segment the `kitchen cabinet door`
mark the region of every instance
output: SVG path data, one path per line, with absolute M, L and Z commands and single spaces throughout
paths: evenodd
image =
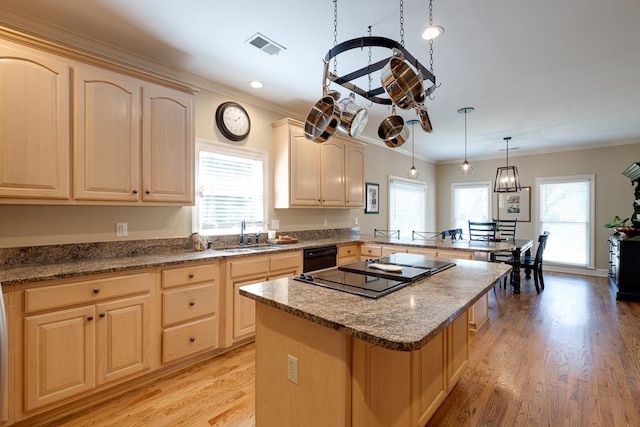
M 75 70 L 74 83 L 74 124 L 75 128 L 74 143 L 74 198 L 80 200 L 112 200 L 132 202 L 138 201 L 140 196 L 140 155 L 141 137 L 140 130 L 142 82 L 111 72 L 90 66 L 78 66 Z
M 96 305 L 98 315 L 97 324 L 97 386 L 105 383 L 148 370 L 150 366 L 150 332 L 149 311 L 150 297 L 148 294 L 143 296 L 121 299 Z
M 31 199 L 54 199 L 59 201 L 70 200 L 70 105 L 69 93 L 70 66 L 53 56 L 5 41 L 0 41 L 0 48 L 0 126 L 0 204 L 10 198 L 26 200 Z
M 290 127 L 290 176 L 288 178 L 290 185 L 290 205 L 293 207 L 317 207 L 321 205 L 320 165 L 320 145 L 309 140 L 305 137 L 301 128 L 295 127 Z
M 26 338 L 25 355 L 26 371 L 25 410 L 30 411 L 92 389 L 95 384 L 95 306 L 91 305 L 44 314 L 25 317 L 25 334 Z
M 345 201 L 347 207 L 355 208 L 358 207 L 363 208 L 365 201 L 364 191 L 365 181 L 364 175 L 365 155 L 365 149 L 364 145 L 349 142 L 345 146 L 345 190 L 346 194 Z
M 148 202 L 166 202 L 180 204 L 194 204 L 194 182 L 193 165 L 194 161 L 193 112 L 193 95 L 153 85 L 148 84 L 143 87 L 143 187 L 142 201 Z
M 340 141 L 330 140 L 321 144 L 321 172 L 320 176 L 321 188 L 321 205 L 328 207 L 345 207 L 345 145 Z

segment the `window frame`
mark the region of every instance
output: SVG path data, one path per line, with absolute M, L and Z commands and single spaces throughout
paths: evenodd
M 535 228 L 537 237 L 544 231 L 541 225 L 542 221 L 540 213 L 541 205 L 541 196 L 540 185 L 546 183 L 551 183 L 589 181 L 589 222 L 588 231 L 589 235 L 587 240 L 588 260 L 587 265 L 558 262 L 545 259 L 544 262 L 551 265 L 575 268 L 595 269 L 595 182 L 595 174 L 584 174 L 580 175 L 557 176 L 549 177 L 536 177 L 536 192 L 535 203 L 536 223 Z M 553 234 L 549 237 L 553 238 Z
M 262 227 L 253 227 L 247 226 L 245 232 L 250 233 L 262 232 L 266 230 L 268 222 L 268 209 L 270 197 L 269 191 L 269 173 L 270 169 L 269 160 L 269 152 L 252 148 L 236 146 L 202 138 L 196 138 L 196 145 L 194 162 L 195 180 L 195 202 L 192 211 L 192 229 L 202 235 L 209 236 L 236 235 L 240 233 L 240 226 L 238 225 L 237 229 L 231 229 L 207 230 L 204 234 L 201 229 L 199 210 L 199 201 L 201 200 L 200 179 L 200 155 L 201 151 L 206 151 L 236 157 L 241 157 L 247 159 L 260 159 L 263 163 L 263 217 L 264 219 Z
M 486 188 L 488 193 L 487 202 L 487 221 L 492 221 L 494 213 L 493 210 L 493 185 L 492 181 L 474 181 L 472 182 L 460 182 L 451 184 L 451 207 L 450 228 L 455 228 L 456 208 L 456 203 L 455 190 L 459 188 Z M 469 235 L 468 222 L 462 227 L 463 235 Z

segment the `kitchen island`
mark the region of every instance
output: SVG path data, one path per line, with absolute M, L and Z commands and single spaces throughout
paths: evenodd
M 240 295 L 256 300 L 256 426 L 304 425 L 309 426 L 409 426 L 424 425 L 437 409 L 459 379 L 468 362 L 468 309 L 497 282 L 510 272 L 510 267 L 502 264 L 479 261 L 456 260 L 456 266 L 375 300 L 299 282 L 286 278 L 240 287 Z

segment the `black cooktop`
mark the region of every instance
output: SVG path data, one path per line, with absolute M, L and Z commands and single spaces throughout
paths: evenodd
M 411 281 L 416 281 L 424 277 L 432 275 L 456 265 L 454 263 L 442 261 L 438 261 L 426 256 L 413 254 L 401 253 L 395 253 L 388 256 L 367 260 L 345 265 L 338 267 L 341 270 L 355 273 L 387 278 L 392 280 Z M 373 265 L 388 265 L 402 267 L 402 271 L 386 271 L 371 267 Z
M 303 274 L 293 277 L 294 280 L 371 298 L 378 298 L 411 284 L 416 281 L 451 267 L 456 264 L 443 261 L 437 261 L 425 256 L 401 253 L 397 253 L 385 257 L 344 265 L 337 268 L 332 268 Z M 375 264 L 386 266 L 401 266 L 401 271 L 386 271 L 370 267 Z

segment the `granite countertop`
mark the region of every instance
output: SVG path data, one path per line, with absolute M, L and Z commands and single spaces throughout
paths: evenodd
M 232 258 L 242 256 L 254 256 L 274 254 L 334 244 L 339 245 L 360 242 L 360 238 L 335 238 L 308 240 L 293 244 L 266 246 L 257 249 L 253 252 L 242 252 L 236 253 L 213 249 L 203 251 L 183 250 L 165 253 L 146 255 L 111 257 L 85 260 L 74 260 L 62 259 L 58 262 L 32 263 L 22 266 L 0 268 L 0 283 L 4 286 L 47 281 L 61 279 L 146 268 L 169 266 L 174 266 L 190 262 Z
M 419 349 L 443 330 L 510 271 L 511 267 L 501 263 L 490 263 L 481 261 L 455 260 L 456 266 L 377 299 L 371 299 L 286 278 L 240 287 L 241 295 L 291 314 L 391 350 L 410 351 Z
M 424 248 L 431 248 L 464 251 L 487 252 L 508 252 L 515 249 L 515 245 L 507 241 L 499 242 L 472 241 L 466 240 L 452 240 L 448 238 L 443 240 L 439 236 L 429 239 L 403 239 L 369 236 L 361 236 L 361 240 L 366 243 L 390 245 L 412 246 Z

